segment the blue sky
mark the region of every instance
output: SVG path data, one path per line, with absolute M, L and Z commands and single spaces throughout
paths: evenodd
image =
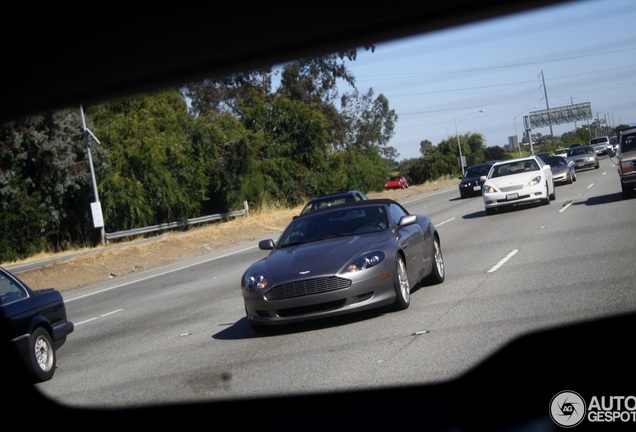
M 523 132 L 523 117 L 530 111 L 547 109 L 543 80 L 550 108 L 579 103 L 590 103 L 594 117 L 605 119 L 611 126 L 636 123 L 636 3 L 632 0 L 591 0 L 579 1 L 520 15 L 512 16 L 377 45 L 374 53 L 359 50 L 357 60 L 349 64 L 361 92 L 373 88 L 375 95 L 383 93 L 398 116 L 395 134 L 389 144 L 399 151 L 398 160 L 419 157 L 420 141 L 429 139 L 434 145 L 455 134 L 455 123 L 459 134 L 477 132 L 485 136 L 486 146 L 507 145 L 509 136 L 517 135 L 520 140 Z M 572 125 L 552 126 L 555 135 L 574 129 Z M 550 127 L 533 130 L 547 136 L 550 132 Z

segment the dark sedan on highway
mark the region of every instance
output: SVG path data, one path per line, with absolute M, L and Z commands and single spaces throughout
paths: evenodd
M 417 283 L 438 284 L 445 280 L 445 271 L 439 233 L 429 217 L 421 214 L 411 214 L 398 203 L 389 199 L 373 199 L 337 205 L 315 211 L 292 220 L 278 240 L 262 240 L 259 244 L 260 249 L 270 250 L 268 256 L 251 265 L 242 276 L 241 286 L 248 323 L 257 331 L 270 326 L 337 316 L 370 309 L 385 307 L 396 311 L 409 308 L 411 291 Z
M 460 197 L 463 198 L 473 197 L 482 195 L 482 188 L 484 181 L 480 178 L 483 176 L 487 176 L 490 169 L 495 162 L 487 162 L 485 163 L 472 165 L 468 167 L 465 174 L 461 179 L 459 186 Z
M 54 288 L 33 289 L 27 285 L 6 269 L 0 267 L 0 316 L 8 323 L 12 345 L 24 363 L 26 370 L 33 382 L 41 382 L 50 380 L 54 375 L 57 365 L 57 350 L 66 342 L 67 336 L 74 331 L 74 324 L 67 319 L 65 304 L 61 293 Z

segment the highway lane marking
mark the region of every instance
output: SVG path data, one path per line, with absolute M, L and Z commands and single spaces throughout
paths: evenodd
M 559 213 L 563 212 L 568 208 L 570 207 L 573 201 L 572 200 L 568 200 L 559 211 Z
M 87 294 L 72 298 L 68 299 L 64 299 L 65 303 L 99 294 L 123 287 L 129 285 L 137 283 L 142 281 L 151 279 L 182 270 L 191 267 L 216 260 L 239 253 L 244 252 L 248 250 L 257 248 L 257 245 L 249 247 L 222 255 L 212 258 L 176 268 L 168 271 L 163 272 L 150 276 L 145 277 L 128 282 L 117 285 Z
M 436 226 L 440 226 L 448 222 L 455 220 L 455 217 L 453 217 L 451 218 L 446 220 L 439 223 L 435 224 Z
M 497 270 L 506 262 L 515 255 L 518 251 L 518 249 L 514 249 L 516 250 L 511 251 L 508 255 L 501 260 L 495 266 L 490 269 L 487 273 L 495 272 Z
M 426 193 L 422 196 L 422 195 L 414 197 L 410 199 L 404 200 L 405 201 L 399 200 L 400 204 L 406 205 L 422 200 L 423 200 L 429 197 L 434 196 L 445 193 L 451 192 L 456 190 L 456 187 L 452 187 L 450 188 L 437 190 L 432 192 Z
M 119 312 L 123 311 L 125 309 L 119 309 L 114 311 L 99 315 L 99 316 L 88 319 L 74 324 L 76 326 L 93 321 Z

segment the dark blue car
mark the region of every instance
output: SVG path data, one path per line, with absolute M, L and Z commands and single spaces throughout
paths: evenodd
M 31 377 L 33 382 L 40 382 L 49 380 L 53 377 L 57 364 L 57 351 L 66 341 L 68 335 L 74 331 L 74 324 L 67 319 L 65 304 L 62 295 L 58 290 L 52 288 L 38 289 L 32 289 L 6 269 L 0 268 L 0 316 L 8 325 L 11 341 L 18 355 L 22 358 L 27 371 Z
M 477 164 L 468 167 L 464 176 L 460 177 L 461 181 L 459 187 L 460 196 L 462 199 L 470 197 L 481 196 L 483 183 L 480 178 L 487 175 L 494 162 L 493 160 L 485 163 Z

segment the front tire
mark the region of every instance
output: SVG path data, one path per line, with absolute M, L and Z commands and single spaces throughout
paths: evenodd
M 398 254 L 395 260 L 395 266 L 394 287 L 396 298 L 392 306 L 392 309 L 397 311 L 407 309 L 410 304 L 410 282 L 409 284 L 405 261 L 402 255 Z
M 553 190 L 552 194 L 549 195 L 549 200 L 552 201 L 556 199 L 556 189 L 554 185 L 554 183 L 552 183 L 552 190 Z M 548 190 L 549 192 L 549 189 Z
M 442 283 L 445 279 L 445 267 L 440 243 L 438 239 L 434 236 L 433 247 L 433 265 L 431 273 L 426 279 L 427 285 L 433 285 Z
M 50 334 L 44 328 L 38 327 L 32 334 L 29 340 L 27 355 L 25 359 L 27 369 L 33 378 L 34 382 L 41 382 L 50 380 L 53 376 L 55 372 L 57 359 Z
M 551 201 L 549 193 L 549 187 L 547 183 L 545 184 L 546 190 L 546 197 L 541 201 L 543 205 L 549 205 Z

